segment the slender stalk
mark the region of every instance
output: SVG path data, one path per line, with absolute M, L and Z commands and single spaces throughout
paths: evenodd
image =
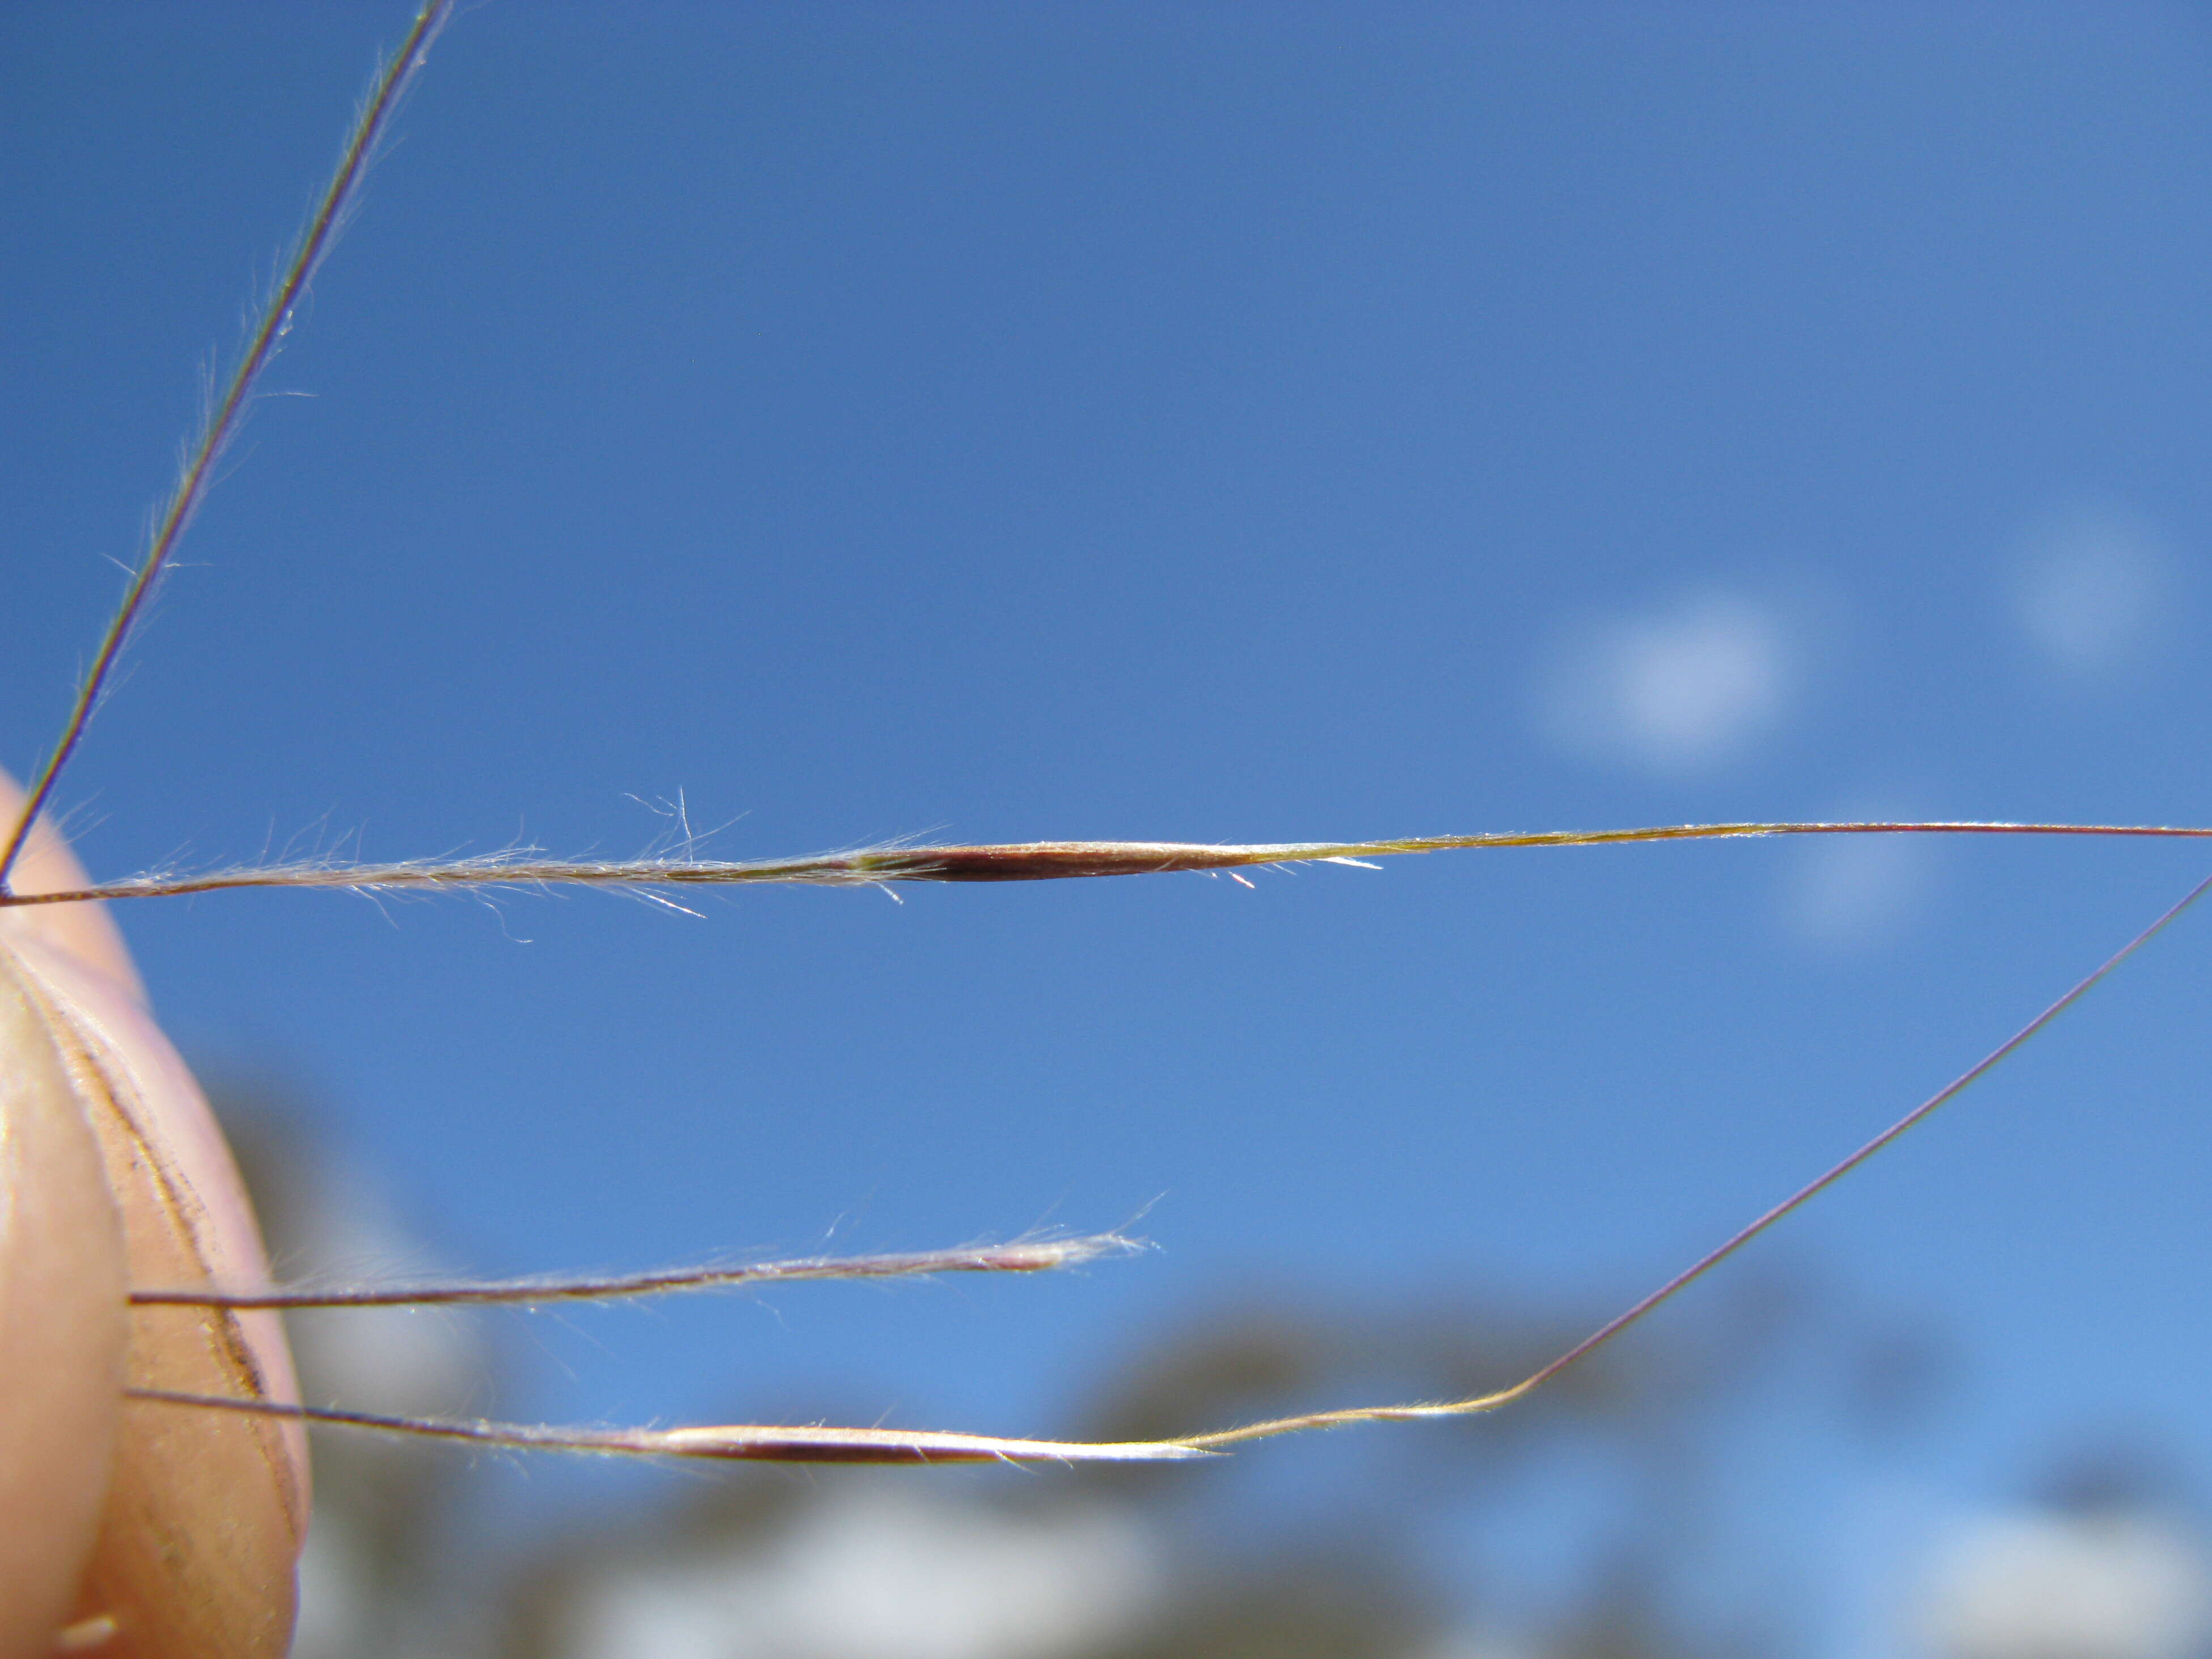
M 264 311 L 225 392 L 204 428 L 84 678 L 56 744 L 40 771 L 0 853 L 0 895 L 39 813 L 45 807 L 61 772 L 76 749 L 116 662 L 154 587 L 211 483 L 216 463 L 243 421 L 255 384 L 290 327 L 295 307 L 342 223 L 373 155 L 427 48 L 450 14 L 453 0 L 429 0 L 380 76 L 349 136 L 333 177 L 303 233 L 285 272 Z
M 1497 832 L 1361 842 L 1216 844 L 1155 842 L 1052 842 L 964 846 L 897 846 L 790 858 L 731 861 L 665 856 L 605 861 L 550 858 L 532 848 L 465 859 L 362 864 L 311 861 L 181 874 L 145 874 L 73 890 L 33 893 L 0 892 L 0 907 L 181 896 L 258 888 L 312 888 L 382 892 L 585 884 L 647 889 L 786 884 L 874 886 L 902 882 L 999 882 L 1238 870 L 1255 866 L 1316 861 L 1357 866 L 1378 857 L 1452 851 L 1572 847 L 1791 836 L 1965 835 L 2198 839 L 2212 837 L 2212 827 L 1962 821 L 1847 821 L 1695 823 L 1583 831 Z
M 1187 1437 L 1180 1443 L 1209 1449 L 1305 1431 L 1372 1421 L 1402 1421 L 1468 1415 L 1492 1411 L 1517 1401 L 1607 1343 L 1829 1187 L 1836 1183 L 1947 1103 L 2031 1040 L 2212 890 L 2212 877 L 2206 878 L 2097 968 L 1960 1076 L 1869 1140 L 1587 1337 L 1521 1382 L 1497 1392 L 1450 1402 L 1352 1408 L 1301 1414 Z
M 521 1279 L 317 1287 L 301 1285 L 230 1290 L 210 1286 L 134 1289 L 128 1297 L 133 1305 L 194 1305 L 239 1310 L 276 1310 L 495 1304 L 535 1304 L 629 1298 L 684 1291 L 740 1288 L 823 1280 L 921 1277 L 947 1273 L 1036 1273 L 1079 1265 L 1111 1255 L 1133 1254 L 1146 1246 L 1119 1233 L 976 1245 L 948 1249 L 846 1257 L 814 1256 L 731 1266 L 700 1266 L 625 1275 L 583 1275 Z

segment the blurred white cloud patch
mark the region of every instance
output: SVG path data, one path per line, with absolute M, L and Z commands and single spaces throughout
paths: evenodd
M 1962 1532 L 1936 1564 L 1922 1617 L 1927 1647 L 1942 1659 L 2197 1659 L 2212 1641 L 2212 1570 L 2201 1540 L 2155 1515 L 2104 1510 L 2078 1514 L 2027 1511 L 1990 1518 Z
M 1654 613 L 1587 623 L 1560 642 L 1539 685 L 1538 716 L 1543 732 L 1563 748 L 1593 760 L 1633 766 L 1656 774 L 1680 776 L 1710 771 L 1744 756 L 1778 729 L 1790 711 L 1802 678 L 1798 642 L 1777 607 L 1742 594 L 1721 592 L 1698 595 Z
M 708 1538 L 589 1571 L 568 1584 L 569 1603 L 544 1652 L 568 1659 L 1037 1659 L 1104 1650 L 1128 1638 L 1156 1609 L 1165 1569 L 1152 1539 L 1123 1509 L 1077 1500 L 1019 1511 L 995 1510 L 880 1480 L 845 1491 L 808 1507 L 780 1535 L 738 1540 L 741 1549 Z
M 1877 948 L 1903 934 L 1923 914 L 1935 885 L 1936 850 L 1925 837 L 1897 835 L 1810 836 L 1799 842 L 1786 883 L 1783 905 L 1784 926 L 1800 941 L 1822 950 L 1846 952 Z M 1883 816 L 1856 813 L 1841 816 L 1859 819 Z
M 2079 507 L 2052 515 L 2029 535 L 2012 579 L 2011 599 L 2014 620 L 2039 663 L 2079 685 L 2113 681 L 2142 666 L 2161 647 L 2175 587 L 2173 562 L 2167 545 L 2154 526 L 2136 515 L 2112 509 Z

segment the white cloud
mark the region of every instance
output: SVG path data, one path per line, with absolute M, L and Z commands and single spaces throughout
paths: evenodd
M 2011 599 L 2014 619 L 2034 653 L 2045 665 L 2077 683 L 2108 680 L 2136 666 L 2157 647 L 2172 587 L 2170 556 L 2156 529 L 2134 515 L 2106 510 L 2079 509 L 2053 517 L 2032 535 L 2013 577 Z
M 581 1582 L 551 1650 L 580 1659 L 616 1653 L 638 1659 L 1036 1659 L 1107 1646 L 1128 1636 L 1157 1607 L 1165 1571 L 1152 1540 L 1124 1510 L 1097 1504 L 1072 1504 L 1018 1515 L 881 1483 L 850 1489 L 806 1509 L 795 1525 L 763 1547 L 700 1542 L 598 1571 Z
M 1780 725 L 1793 702 L 1800 673 L 1792 634 L 1773 607 L 1741 594 L 1717 592 L 1694 598 L 1656 613 L 1587 624 L 1559 649 L 1540 694 L 1540 718 L 1547 734 L 1560 745 L 1594 759 L 1632 764 L 1656 773 L 1678 775 L 1711 770 L 1743 756 Z
M 1873 948 L 1900 934 L 1921 914 L 1934 883 L 1935 850 L 1924 837 L 1900 836 L 1809 836 L 1799 846 L 1784 901 L 1784 923 L 1802 941 L 1825 949 L 1844 951 Z
M 2191 1659 L 2212 1637 L 2212 1572 L 2200 1542 L 2154 1516 L 2112 1513 L 2072 1516 L 2030 1512 L 1989 1519 L 1961 1534 L 1937 1565 L 1923 1622 L 1929 1647 L 1946 1659 Z

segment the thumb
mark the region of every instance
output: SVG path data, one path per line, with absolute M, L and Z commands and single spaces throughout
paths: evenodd
M 293 1571 L 307 1514 L 305 1444 L 295 1424 L 120 1399 L 120 1382 L 189 1392 L 297 1397 L 276 1318 L 185 1307 L 127 1310 L 125 1286 L 261 1280 L 266 1273 L 255 1220 L 222 1137 L 190 1074 L 153 1021 L 112 924 L 93 906 L 0 908 L 0 1515 L 9 1529 L 42 1535 L 0 1540 L 0 1656 L 46 1654 L 58 1622 L 94 1620 L 82 1634 L 112 1659 L 280 1658 L 289 1644 L 294 1607 Z M 14 875 L 19 892 L 83 884 L 73 858 L 42 826 Z M 0 778 L 0 819 L 20 809 L 13 784 Z M 47 1354 L 40 1376 L 18 1358 Z

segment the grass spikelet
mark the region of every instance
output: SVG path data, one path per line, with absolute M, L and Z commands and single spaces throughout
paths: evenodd
M 189 873 L 155 872 L 65 891 L 0 895 L 0 907 L 182 896 L 248 889 L 295 888 L 387 893 L 583 885 L 653 889 L 774 884 L 878 886 L 896 883 L 992 883 L 1236 871 L 1254 867 L 1317 862 L 1372 870 L 1374 859 L 1432 853 L 1632 845 L 1656 842 L 1791 836 L 1995 836 L 2192 839 L 2212 838 L 2212 827 L 1934 820 L 1692 823 L 1590 830 L 1479 833 L 1370 841 L 1217 844 L 1164 842 L 1052 841 L 982 845 L 907 845 L 758 860 L 715 860 L 666 855 L 613 861 L 558 859 L 528 848 L 465 858 L 355 864 L 319 860 Z
M 497 1280 L 445 1280 L 413 1284 L 226 1288 L 212 1286 L 133 1289 L 129 1298 L 134 1305 L 182 1305 L 276 1310 L 456 1305 L 533 1305 L 630 1299 L 682 1291 L 762 1288 L 781 1284 L 855 1279 L 918 1279 L 948 1273 L 1033 1273 L 1079 1266 L 1109 1256 L 1133 1255 L 1146 1248 L 1141 1241 L 1111 1232 L 1077 1237 L 1029 1239 L 933 1250 L 852 1256 L 812 1256 L 748 1263 L 676 1267 L 623 1275 L 572 1275 Z

